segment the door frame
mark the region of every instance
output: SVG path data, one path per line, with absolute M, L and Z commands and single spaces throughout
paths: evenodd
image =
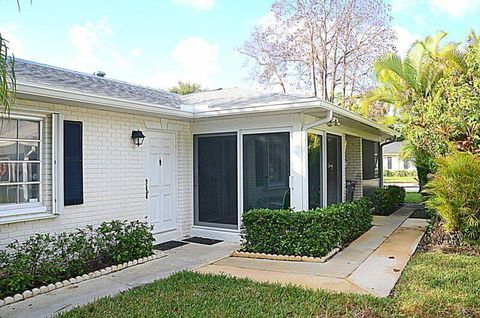
M 174 151 L 175 159 L 173 163 L 174 168 L 173 189 L 174 201 L 173 199 L 174 210 L 175 228 L 173 229 L 159 232 L 155 232 L 152 230 L 156 243 L 162 242 L 168 240 L 179 239 L 181 235 L 179 227 L 178 195 L 178 136 L 177 132 L 167 130 L 157 129 L 147 129 L 146 131 L 147 147 L 150 147 L 149 139 L 152 134 L 165 134 L 172 135 L 174 140 Z M 150 166 L 149 149 L 147 149 L 145 154 L 146 158 L 146 169 L 145 173 L 146 177 L 145 180 L 150 180 Z M 146 208 L 147 212 L 147 217 L 150 218 L 150 209 L 149 198 L 145 200 L 147 200 Z
M 342 165 L 341 169 L 342 175 L 342 181 L 341 192 L 342 198 L 341 202 L 345 202 L 345 138 L 345 134 L 336 131 L 332 131 L 328 129 L 320 129 L 312 128 L 307 131 L 304 137 L 304 145 L 303 147 L 305 155 L 303 160 L 305 161 L 304 168 L 304 179 L 303 188 L 307 189 L 304 193 L 303 200 L 308 207 L 308 193 L 308 137 L 308 133 L 312 133 L 317 135 L 322 136 L 322 170 L 323 176 L 322 180 L 323 186 L 323 191 L 322 206 L 326 208 L 328 201 L 327 166 L 327 136 L 328 134 L 337 136 L 341 138 L 341 161 Z

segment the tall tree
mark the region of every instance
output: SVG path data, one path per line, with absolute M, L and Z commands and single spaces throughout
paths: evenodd
M 201 86 L 199 84 L 179 81 L 176 86 L 171 87 L 169 90 L 170 92 L 175 93 L 181 95 L 185 95 L 200 91 L 201 90 Z
M 347 106 L 352 105 L 355 97 L 373 84 L 371 77 L 371 65 L 375 58 L 394 49 L 393 42 L 396 36 L 391 26 L 388 6 L 381 0 L 276 0 L 272 6 L 271 13 L 274 20 L 266 25 L 256 26 L 251 35 L 239 51 L 247 57 L 247 63 L 251 68 L 252 79 L 265 86 L 279 86 L 285 92 L 290 89 L 295 90 L 310 91 L 312 95 Z

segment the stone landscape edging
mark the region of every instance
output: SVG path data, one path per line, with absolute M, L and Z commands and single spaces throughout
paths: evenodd
M 63 280 L 62 282 L 58 282 L 36 288 L 19 293 L 12 296 L 8 296 L 3 299 L 0 299 L 0 307 L 8 305 L 40 295 L 60 288 L 69 286 L 78 283 L 96 278 L 134 266 L 165 257 L 166 255 L 160 252 L 155 252 L 152 255 L 134 260 L 115 265 L 108 266 L 98 270 L 72 278 Z
M 259 259 L 263 259 L 285 261 L 309 262 L 323 263 L 327 261 L 340 251 L 340 248 L 335 248 L 326 255 L 322 257 L 300 256 L 271 254 L 240 251 L 234 251 L 229 255 L 233 257 L 238 257 Z

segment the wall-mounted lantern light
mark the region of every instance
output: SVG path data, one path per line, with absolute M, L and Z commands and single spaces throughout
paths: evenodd
M 331 127 L 334 126 L 339 126 L 340 124 L 338 117 L 333 117 L 327 124 L 327 126 Z
M 143 144 L 145 136 L 142 131 L 138 130 L 134 131 L 132 131 L 132 135 L 131 136 L 134 144 L 139 147 Z

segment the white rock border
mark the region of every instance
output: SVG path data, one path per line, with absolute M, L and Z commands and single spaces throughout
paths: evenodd
M 38 295 L 42 294 L 64 287 L 74 284 L 89 280 L 118 271 L 134 266 L 142 264 L 157 259 L 162 258 L 166 256 L 166 254 L 160 251 L 155 251 L 152 255 L 135 260 L 126 262 L 119 264 L 106 267 L 83 275 L 57 282 L 54 284 L 50 284 L 46 286 L 42 286 L 38 288 L 34 288 L 31 290 L 27 290 L 20 294 L 16 294 L 12 296 L 8 296 L 3 299 L 0 299 L 0 307 L 31 298 Z
M 326 255 L 322 257 L 301 256 L 285 255 L 258 253 L 239 251 L 234 251 L 229 255 L 233 257 L 238 257 L 259 259 L 263 259 L 283 261 L 309 262 L 322 263 L 327 261 L 340 251 L 340 248 L 335 248 Z

